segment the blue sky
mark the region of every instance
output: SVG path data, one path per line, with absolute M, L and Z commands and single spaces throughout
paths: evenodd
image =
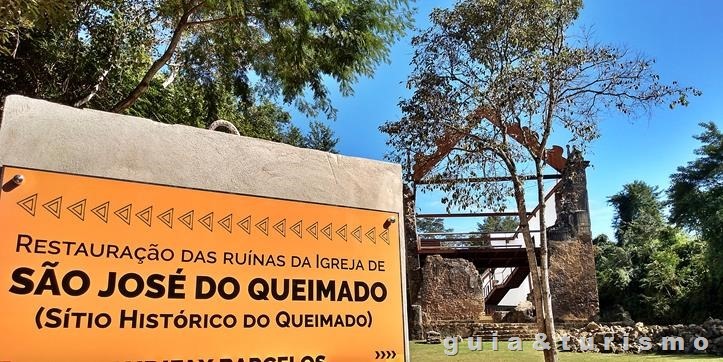
M 669 176 L 679 166 L 695 158 L 693 151 L 700 145 L 691 137 L 700 133 L 699 121 L 712 121 L 723 126 L 723 17 L 723 2 L 712 0 L 694 0 L 688 1 L 599 0 L 586 2 L 576 26 L 593 29 L 593 39 L 603 43 L 623 46 L 656 60 L 655 69 L 665 82 L 676 80 L 683 85 L 692 85 L 704 92 L 702 96 L 692 98 L 689 106 L 671 110 L 666 107 L 656 108 L 651 115 L 632 120 L 612 112 L 600 125 L 601 137 L 591 145 L 586 156 L 591 163 L 588 173 L 588 185 L 593 234 L 606 233 L 612 237 L 611 222 L 613 212 L 606 201 L 607 197 L 621 190 L 624 184 L 640 179 L 663 190 L 669 186 Z M 397 119 L 402 115 L 396 104 L 410 92 L 403 85 L 410 70 L 409 64 L 413 51 L 409 43 L 411 34 L 394 45 L 391 51 L 390 62 L 379 67 L 373 77 L 361 79 L 355 86 L 355 95 L 341 98 L 336 92 L 331 99 L 338 112 L 336 121 L 326 121 L 335 131 L 340 140 L 338 147 L 341 154 L 382 160 L 387 149 L 385 135 L 377 130 L 384 121 Z M 433 7 L 452 7 L 453 1 L 424 1 L 417 4 L 416 26 L 423 29 L 428 25 L 428 14 Z M 437 199 L 430 195 L 421 197 L 419 202 L 424 212 L 441 212 L 443 207 L 437 205 Z M 460 231 L 472 228 L 470 221 L 451 221 L 449 225 Z M 294 111 L 294 123 L 305 129 L 309 119 Z

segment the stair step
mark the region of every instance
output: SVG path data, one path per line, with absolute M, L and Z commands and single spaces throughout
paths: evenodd
M 506 328 L 478 328 L 478 330 L 487 330 L 491 331 L 507 329 L 505 330 L 538 330 L 535 328 L 515 327 L 508 327 Z
M 483 323 L 478 325 L 473 333 L 473 337 L 479 336 L 485 341 L 491 341 L 491 340 L 495 331 L 498 341 L 506 342 L 510 337 L 518 337 L 525 340 L 529 340 L 534 339 L 534 337 L 537 332 L 537 325 L 533 323 Z
M 497 305 L 502 300 L 509 290 L 519 287 L 528 275 L 529 271 L 529 267 L 516 267 L 511 272 L 504 280 L 503 282 L 493 287 L 491 291 L 485 296 L 485 303 L 491 305 Z

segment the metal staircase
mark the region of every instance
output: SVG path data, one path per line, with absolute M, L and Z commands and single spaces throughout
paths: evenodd
M 490 278 L 490 282 L 486 284 L 483 293 L 485 293 L 485 306 L 497 306 L 510 289 L 518 288 L 529 274 L 529 266 L 520 266 L 512 269 L 509 275 L 507 275 L 503 281 L 498 282 L 494 279 Z M 493 275 L 494 273 L 489 274 Z

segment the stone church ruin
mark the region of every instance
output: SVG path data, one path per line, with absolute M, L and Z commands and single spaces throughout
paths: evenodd
M 531 337 L 536 330 L 530 293 L 529 268 L 524 244 L 520 230 L 512 232 L 461 232 L 425 233 L 417 231 L 416 222 L 422 218 L 440 218 L 508 216 L 518 216 L 517 212 L 444 213 L 432 214 L 416 213 L 416 187 L 441 182 L 424 178 L 452 150 L 459 138 L 452 136 L 438 143 L 437 151 L 430 155 L 417 155 L 404 189 L 404 201 L 410 338 L 422 339 L 429 330 L 437 331 L 444 335 L 487 335 L 493 330 L 503 334 L 509 332 L 522 337 Z M 554 172 L 544 175 L 544 179 L 555 184 L 545 192 L 545 215 L 539 215 L 540 204 L 527 214 L 527 220 L 533 229 L 540 217 L 545 217 L 546 225 L 552 225 L 545 230 L 532 230 L 534 235 L 545 232 L 548 238 L 550 289 L 554 316 L 557 323 L 570 324 L 586 323 L 597 318 L 599 309 L 586 180 L 586 162 L 579 151 L 573 150 L 564 155 L 562 147 L 556 146 L 546 152 L 546 163 Z M 512 179 L 503 177 L 458 179 L 451 182 L 507 182 Z M 526 176 L 524 180 L 535 181 L 534 176 Z M 536 252 L 539 259 L 539 237 L 536 237 L 538 248 Z M 528 328 L 518 323 L 530 323 Z

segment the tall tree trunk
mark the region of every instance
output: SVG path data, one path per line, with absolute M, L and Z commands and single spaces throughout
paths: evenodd
M 513 189 L 520 222 L 519 227 L 523 237 L 530 271 L 530 276 L 532 284 L 532 290 L 536 314 L 536 320 L 539 333 L 545 333 L 545 310 L 542 299 L 541 291 L 541 287 L 538 262 L 535 253 L 535 246 L 530 231 L 525 202 L 525 194 L 521 179 L 516 174 L 515 169 L 509 170 L 513 180 Z
M 550 362 L 554 362 L 558 361 L 556 346 L 555 335 L 554 317 L 552 307 L 549 279 L 549 263 L 548 246 L 546 234 L 546 228 L 545 213 L 546 209 L 544 187 L 542 158 L 536 161 L 536 176 L 537 192 L 539 207 L 540 252 L 541 256 L 540 264 L 541 272 L 541 294 L 544 310 L 545 308 L 545 333 L 550 344 L 551 349 L 545 352 L 545 361 Z
M 196 5 L 184 13 L 179 20 L 174 30 L 173 34 L 169 43 L 163 54 L 153 63 L 137 86 L 123 99 L 116 104 L 110 111 L 120 113 L 132 106 L 137 100 L 148 88 L 152 79 L 163 66 L 170 60 L 182 38 L 183 33 L 189 24 L 188 20 L 193 13 L 200 5 Z
M 101 73 L 101 74 L 97 80 L 95 85 L 91 88 L 90 92 L 84 97 L 73 103 L 73 107 L 82 107 L 95 97 L 100 89 L 107 76 L 113 67 L 115 65 L 111 64 L 111 66 Z
M 549 280 L 549 253 L 545 218 L 546 206 L 543 176 L 543 169 L 546 158 L 546 146 L 551 130 L 555 105 L 557 101 L 554 77 L 550 77 L 548 93 L 549 95 L 545 118 L 543 123 L 544 129 L 542 137 L 539 143 L 539 148 L 530 153 L 535 153 L 532 158 L 535 162 L 536 176 L 537 195 L 539 206 L 539 220 L 540 240 L 542 295 L 546 314 L 545 326 L 547 339 L 551 344 L 550 349 L 544 353 L 546 362 L 558 362 L 555 336 L 554 315 L 553 311 Z M 560 26 L 558 17 L 558 35 L 555 44 L 560 46 L 564 35 L 559 30 Z M 552 49 L 556 49 L 554 44 Z

